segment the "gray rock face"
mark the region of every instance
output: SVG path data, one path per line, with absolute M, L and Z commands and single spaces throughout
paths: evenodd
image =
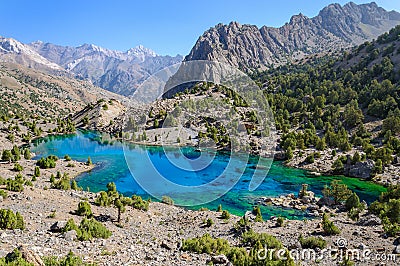
M 61 232 L 62 230 L 65 226 L 67 222 L 65 221 L 59 221 L 55 222 L 52 226 L 51 224 L 50 231 L 55 232 Z
M 77 239 L 77 232 L 74 230 L 73 230 L 66 232 L 64 235 L 64 239 L 71 242 L 72 241 L 78 240 Z
M 396 254 L 400 254 L 400 245 L 398 245 L 394 248 L 393 253 Z
M 330 206 L 334 205 L 334 203 L 333 199 L 325 197 L 322 197 L 318 200 L 317 205 L 321 207 L 322 206 Z
M 217 264 L 227 264 L 229 261 L 226 256 L 222 254 L 223 255 L 217 255 L 212 257 L 211 259 L 212 263 Z
M 374 162 L 371 160 L 369 159 L 363 162 L 358 162 L 353 165 L 349 167 L 348 175 L 352 177 L 362 178 L 366 179 L 370 178 L 372 172 L 374 168 Z
M 325 52 L 331 49 L 335 50 L 355 45 L 376 37 L 400 23 L 400 13 L 394 12 L 388 12 L 374 3 L 357 5 L 353 3 L 349 3 L 343 6 L 339 4 L 333 4 L 326 7 L 314 18 L 309 18 L 301 14 L 291 17 L 290 22 L 279 28 L 275 28 L 264 26 L 260 28 L 253 25 L 242 25 L 233 21 L 229 25 L 219 24 L 205 32 L 198 40 L 185 60 L 214 60 L 244 69 L 250 69 L 265 68 L 271 65 L 281 64 L 294 59 L 301 58 L 312 53 Z
M 35 253 L 24 246 L 19 246 L 18 249 L 20 251 L 22 258 L 26 260 L 29 264 L 30 263 L 35 266 L 45 266 L 39 255 L 35 254 Z M 7 255 L 8 256 L 12 254 Z
M 379 225 L 381 224 L 381 220 L 376 216 L 372 214 L 371 215 L 363 216 L 361 217 L 357 223 L 357 225 L 364 226 L 374 226 Z

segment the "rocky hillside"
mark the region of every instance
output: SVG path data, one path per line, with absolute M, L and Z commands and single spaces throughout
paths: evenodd
M 164 68 L 182 61 L 183 57 L 179 55 L 174 57 L 170 56 L 162 56 L 158 55 L 153 51 L 142 46 L 135 47 L 124 52 L 118 51 L 110 50 L 90 44 L 86 44 L 76 47 L 61 46 L 49 43 L 45 43 L 39 41 L 28 45 L 39 54 L 48 60 L 60 66 L 67 71 L 74 74 L 78 78 L 91 80 L 95 85 L 116 93 L 124 95 L 128 95 L 132 94 L 139 84 L 145 80 L 150 75 Z
M 58 118 L 63 117 L 70 113 L 76 112 L 84 107 L 87 103 L 103 99 L 118 99 L 122 100 L 124 97 L 107 91 L 94 86 L 89 82 L 72 79 L 65 77 L 55 76 L 16 64 L 10 63 L 0 63 L 0 115 L 6 114 L 31 115 L 40 116 L 50 118 Z
M 266 26 L 259 28 L 253 25 L 242 25 L 236 22 L 232 22 L 228 25 L 220 24 L 206 31 L 198 40 L 185 60 L 213 60 L 226 63 L 243 69 L 266 68 L 272 65 L 277 65 L 315 53 L 326 52 L 356 45 L 375 38 L 400 23 L 400 13 L 393 11 L 388 12 L 374 3 L 357 5 L 351 2 L 343 6 L 339 4 L 332 4 L 322 9 L 316 17 L 309 18 L 301 14 L 292 17 L 289 22 L 279 28 L 274 28 Z

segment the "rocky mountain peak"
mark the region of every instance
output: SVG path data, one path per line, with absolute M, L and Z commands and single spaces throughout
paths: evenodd
M 373 2 L 368 4 L 356 4 L 351 2 L 343 6 L 339 4 L 332 4 L 322 9 L 316 17 L 309 18 L 301 13 L 292 17 L 288 23 L 279 28 L 264 26 L 260 28 L 256 26 L 232 22 L 227 25 L 219 24 L 205 32 L 197 41 L 185 60 L 215 60 L 228 63 L 234 66 L 246 69 L 265 68 L 301 58 L 310 54 L 339 49 L 359 44 L 372 39 L 389 30 L 400 23 L 400 13 L 393 11 L 388 12 Z

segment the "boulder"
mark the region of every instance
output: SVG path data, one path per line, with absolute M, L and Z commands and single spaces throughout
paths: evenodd
M 50 230 L 51 232 L 55 232 L 55 233 L 59 232 L 63 231 L 62 230 L 65 226 L 67 222 L 65 221 L 59 221 L 55 222 L 52 226 L 51 224 Z
M 161 247 L 167 249 L 167 250 L 171 250 L 175 248 L 175 245 L 174 247 L 173 243 L 165 241 L 164 240 L 161 244 Z
M 321 207 L 322 206 L 330 206 L 334 205 L 334 200 L 330 198 L 326 197 L 321 197 L 316 204 Z
M 354 177 L 366 179 L 369 179 L 374 168 L 374 164 L 373 160 L 368 159 L 368 160 L 361 162 L 354 163 L 356 164 L 351 166 L 350 166 L 348 174 L 349 176 Z
M 357 225 L 364 226 L 373 226 L 380 225 L 381 223 L 381 219 L 376 216 L 372 214 L 371 214 L 364 216 L 360 217 L 359 222 L 358 220 Z
M 64 239 L 68 241 L 73 241 L 77 240 L 77 232 L 75 230 L 71 230 L 69 231 L 64 233 Z
M 19 252 L 21 253 L 21 257 L 26 261 L 31 264 L 35 266 L 45 266 L 39 255 L 38 255 L 31 250 L 29 250 L 26 246 L 22 245 L 18 247 Z M 6 256 L 13 256 L 13 253 L 10 253 Z
M 217 255 L 212 257 L 211 259 L 212 263 L 217 264 L 227 264 L 229 261 L 225 255 L 221 254 L 222 255 Z
M 311 197 L 307 196 L 303 196 L 301 199 L 301 202 L 305 204 L 311 203 L 312 200 Z
M 400 245 L 398 245 L 394 248 L 393 253 L 394 254 L 400 254 Z

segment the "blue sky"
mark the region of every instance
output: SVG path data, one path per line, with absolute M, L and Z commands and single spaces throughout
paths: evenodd
M 198 38 L 205 30 L 221 22 L 226 24 L 232 21 L 237 21 L 242 24 L 249 24 L 275 26 L 280 26 L 289 21 L 291 16 L 300 12 L 310 17 L 317 15 L 319 10 L 331 3 L 336 2 L 344 4 L 349 1 L 333 0 L 250 0 L 244 1 L 232 0 L 228 1 L 208 0 L 179 0 L 159 1 L 151 0 L 133 1 L 54 0 L 37 0 L 33 1 L 7 0 L 0 0 L 0 36 L 12 37 L 23 42 L 29 42 L 37 40 L 63 45 L 77 46 L 86 43 L 92 43 L 106 48 L 124 51 L 140 44 L 152 49 L 160 54 L 187 54 Z M 376 0 L 375 2 L 386 9 L 400 11 L 400 0 Z M 354 0 L 355 3 L 367 3 L 371 1 L 360 1 Z

